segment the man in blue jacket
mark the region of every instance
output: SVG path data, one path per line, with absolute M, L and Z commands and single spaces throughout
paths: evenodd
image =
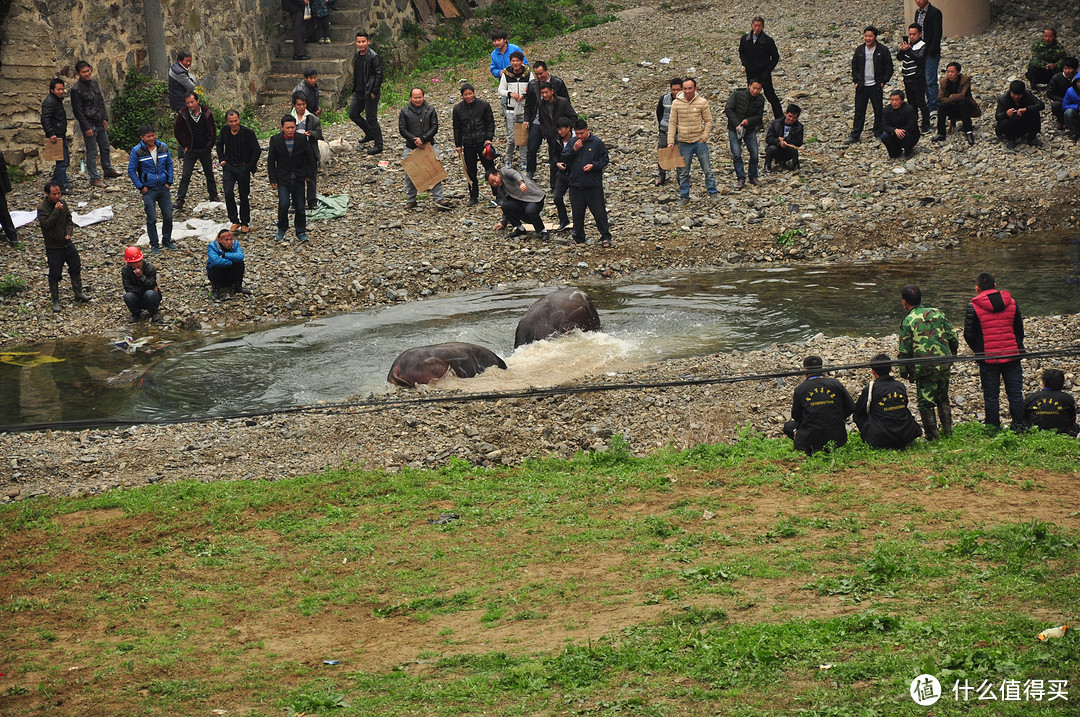
M 603 142 L 590 132 L 586 120 L 579 119 L 574 122 L 574 133 L 577 139 L 564 147 L 559 168 L 568 172 L 573 222 L 573 238 L 576 244 L 585 244 L 584 220 L 586 207 L 591 212 L 601 236 L 600 245 L 606 248 L 611 247 L 611 239 L 603 187 L 603 171 L 609 162 L 608 150 Z
M 508 42 L 508 35 L 504 30 L 494 29 L 491 34 L 492 43 L 494 48 L 490 54 L 491 61 L 489 70 L 494 78 L 499 79 L 502 70 L 510 66 L 510 55 L 514 52 L 521 52 L 524 59 L 524 52 L 521 47 Z M 523 61 L 527 64 L 527 58 Z
M 177 245 L 172 240 L 173 207 L 170 192 L 174 174 L 173 162 L 167 145 L 156 138 L 156 132 L 151 125 L 142 125 L 138 131 L 142 141 L 131 150 L 128 165 L 128 176 L 142 196 L 147 225 L 147 231 L 153 253 L 160 253 L 157 226 L 157 205 L 162 210 L 162 245 L 168 249 L 176 249 Z
M 252 293 L 250 289 L 243 287 L 243 278 L 245 269 L 244 254 L 239 242 L 229 229 L 222 229 L 218 233 L 215 241 L 208 244 L 206 270 L 212 289 L 212 299 L 221 300 L 228 291 L 248 295 Z

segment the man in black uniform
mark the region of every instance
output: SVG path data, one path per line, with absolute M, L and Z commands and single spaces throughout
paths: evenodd
M 794 447 L 808 454 L 821 450 L 831 443 L 838 447 L 844 445 L 847 440 L 845 421 L 854 411 L 854 405 L 850 396 L 840 381 L 826 376 L 822 369 L 823 363 L 820 356 L 811 355 L 804 358 L 803 365 L 807 378 L 795 389 L 792 406 L 792 419 L 785 423 L 783 430 L 786 435 L 794 440 Z
M 1074 437 L 1080 436 L 1080 427 L 1077 423 L 1076 400 L 1068 393 L 1064 391 L 1064 373 L 1056 369 L 1045 369 L 1042 375 L 1042 390 L 1025 396 L 1025 417 L 1027 425 L 1036 427 L 1042 430 L 1051 430 Z
M 854 419 L 864 442 L 874 448 L 903 448 L 922 435 L 922 430 L 908 408 L 908 396 L 905 384 L 890 376 L 891 358 L 884 354 L 878 354 L 870 360 L 873 379 L 862 392 L 855 404 Z
M 740 60 L 745 69 L 747 82 L 756 78 L 762 85 L 764 96 L 771 105 L 775 119 L 783 117 L 780 100 L 773 86 L 772 73 L 778 63 L 780 57 L 774 40 L 763 32 L 764 19 L 759 16 L 753 18 L 750 32 L 741 37 L 739 48 Z

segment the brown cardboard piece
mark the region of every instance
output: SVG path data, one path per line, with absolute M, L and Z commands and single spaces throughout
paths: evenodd
M 678 145 L 668 148 L 662 148 L 657 150 L 657 160 L 662 170 L 681 169 L 685 167 L 685 162 L 679 151 Z
M 45 161 L 63 161 L 64 155 L 64 143 L 62 138 L 54 144 L 47 137 L 44 142 L 44 150 L 43 155 Z
M 429 190 L 441 181 L 445 180 L 448 176 L 441 162 L 436 155 L 432 145 L 426 143 L 421 148 L 413 150 L 409 155 L 402 160 L 402 166 L 418 192 L 424 192 Z
M 514 124 L 515 146 L 517 147 L 528 146 L 529 140 L 529 123 L 523 122 Z

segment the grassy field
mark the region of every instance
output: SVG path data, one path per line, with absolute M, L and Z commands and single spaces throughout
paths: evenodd
M 1040 643 L 1039 631 L 1075 620 L 1080 592 L 1076 441 L 1054 435 L 993 433 L 965 424 L 949 439 L 900 453 L 868 450 L 857 438 L 836 453 L 806 459 L 783 443 L 747 432 L 738 443 L 634 459 L 617 437 L 607 452 L 492 471 L 456 463 L 438 472 L 337 472 L 272 483 L 235 482 L 161 484 L 87 499 L 36 499 L 0 507 L 0 714 L 147 715 L 369 715 L 607 715 L 827 715 L 1076 714 L 1080 695 L 1080 641 L 1072 634 Z M 920 673 L 936 675 L 946 693 L 934 707 L 920 707 L 907 692 Z M 1062 679 L 1068 702 L 1054 694 Z

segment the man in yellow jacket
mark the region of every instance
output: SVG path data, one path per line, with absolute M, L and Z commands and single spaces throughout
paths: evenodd
M 688 77 L 682 84 L 683 90 L 672 103 L 668 131 L 668 147 L 675 146 L 677 137 L 679 150 L 684 162 L 684 169 L 679 173 L 680 203 L 684 205 L 689 204 L 689 192 L 690 186 L 689 175 L 691 159 L 696 156 L 705 177 L 706 189 L 711 198 L 719 195 L 711 167 L 708 141 L 713 125 L 713 120 L 708 102 L 702 95 L 698 94 L 696 80 Z

